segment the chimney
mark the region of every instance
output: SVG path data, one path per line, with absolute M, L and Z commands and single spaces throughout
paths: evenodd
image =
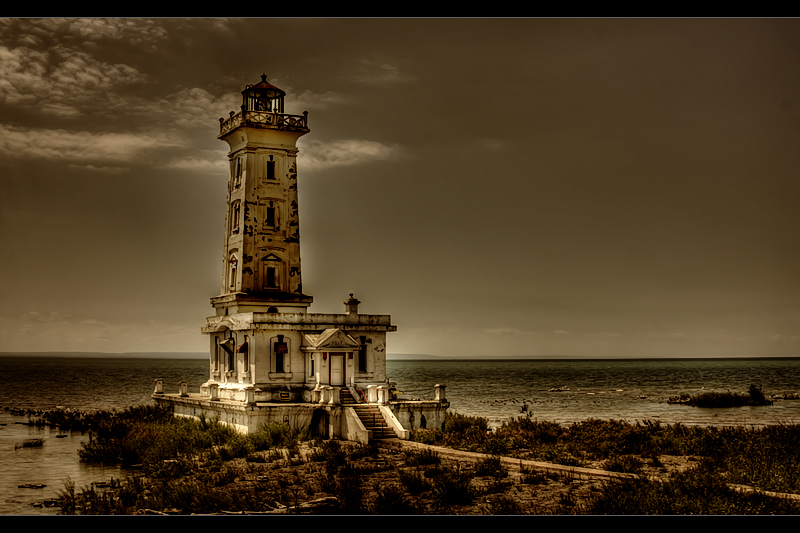
M 361 302 L 358 299 L 354 298 L 353 293 L 350 293 L 350 298 L 344 302 L 346 309 L 346 314 L 353 314 L 358 315 L 358 306 Z

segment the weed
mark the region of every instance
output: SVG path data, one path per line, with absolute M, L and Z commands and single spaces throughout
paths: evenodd
M 471 503 L 475 496 L 475 492 L 471 486 L 469 477 L 460 472 L 450 470 L 437 477 L 433 484 L 431 493 L 437 508 L 441 509 L 447 506 L 454 505 L 461 505 Z
M 524 514 L 524 510 L 520 504 L 514 499 L 505 495 L 502 495 L 491 500 L 484 508 L 485 514 L 494 515 L 517 515 Z
M 427 449 L 428 448 L 417 451 L 410 451 L 406 452 L 406 464 L 410 466 L 429 465 L 434 464 L 438 464 L 442 461 L 439 455 L 435 450 Z
M 349 448 L 347 452 L 347 458 L 352 461 L 364 458 L 369 457 L 377 456 L 379 452 L 376 444 L 374 442 L 369 444 L 358 444 Z
M 422 476 L 418 470 L 399 470 L 398 474 L 401 482 L 408 492 L 414 494 L 418 494 L 426 491 L 431 488 L 431 484 Z
M 374 502 L 370 509 L 371 514 L 386 515 L 398 515 L 417 514 L 419 510 L 406 499 L 402 490 L 395 486 L 389 486 L 378 492 Z
M 335 493 L 339 501 L 341 511 L 347 514 L 357 514 L 362 510 L 363 486 L 360 473 L 357 470 L 345 467 L 340 469 L 336 482 Z
M 475 463 L 474 472 L 476 476 L 491 476 L 498 479 L 507 476 L 507 470 L 504 466 L 500 457 L 498 455 L 480 459 Z
M 636 473 L 640 472 L 643 466 L 642 460 L 635 456 L 627 455 L 614 457 L 603 463 L 602 468 L 607 471 L 627 473 Z

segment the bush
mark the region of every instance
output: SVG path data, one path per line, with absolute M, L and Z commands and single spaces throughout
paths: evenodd
M 505 495 L 502 495 L 490 501 L 487 509 L 486 510 L 486 514 L 493 515 L 515 515 L 524 514 L 524 508 L 514 499 Z
M 437 509 L 445 509 L 450 505 L 468 504 L 472 502 L 475 496 L 475 492 L 471 486 L 469 476 L 460 472 L 448 470 L 434 481 L 431 493 Z
M 507 476 L 507 469 L 503 466 L 501 458 L 498 456 L 493 456 L 487 458 L 481 459 L 476 462 L 474 472 L 476 476 L 490 476 L 495 478 L 499 478 Z
M 636 473 L 640 472 L 643 466 L 642 460 L 635 456 L 625 455 L 624 456 L 614 457 L 604 462 L 602 466 L 603 469 L 608 471 L 626 473 Z
M 409 466 L 414 466 L 434 464 L 439 464 L 441 460 L 438 453 L 434 450 L 428 449 L 422 449 L 418 451 L 407 451 L 406 454 L 407 455 L 406 462 Z
M 422 476 L 418 470 L 399 470 L 399 479 L 409 493 L 418 494 L 429 490 L 431 487 L 430 483 Z
M 402 491 L 397 486 L 389 486 L 378 492 L 374 504 L 370 507 L 371 514 L 388 515 L 398 515 L 417 514 L 417 509 L 407 501 Z

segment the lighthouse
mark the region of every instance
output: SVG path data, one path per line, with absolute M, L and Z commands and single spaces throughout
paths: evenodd
M 220 293 L 210 299 L 214 313 L 201 329 L 209 341 L 209 379 L 200 386 L 200 393 L 188 393 L 188 384 L 182 381 L 178 394 L 164 393 L 162 380 L 157 380 L 153 399 L 172 406 L 176 416 L 216 418 L 244 433 L 256 432 L 265 423 L 286 423 L 296 429 L 307 428 L 323 437 L 337 437 L 364 442 L 384 438 L 408 438 L 414 427 L 439 428 L 448 405 L 444 385 L 436 385 L 435 400 L 399 401 L 386 373 L 386 333 L 397 331 L 389 315 L 371 315 L 359 313 L 359 301 L 352 292 L 344 301 L 344 313 L 310 313 L 313 298 L 304 292 L 300 256 L 300 209 L 298 198 L 297 140 L 310 132 L 307 112 L 297 115 L 284 113 L 285 91 L 270 83 L 263 74 L 259 83 L 244 86 L 241 108 L 220 119 L 218 138 L 229 147 L 226 205 L 222 244 Z

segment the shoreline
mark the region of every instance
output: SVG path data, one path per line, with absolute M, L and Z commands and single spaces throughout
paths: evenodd
M 120 477 L 79 489 L 72 487 L 73 512 L 80 514 L 281 514 L 292 513 L 329 514 L 603 514 L 602 509 L 618 510 L 602 500 L 615 491 L 644 492 L 658 490 L 658 486 L 690 484 L 689 490 L 712 495 L 743 514 L 770 512 L 800 514 L 800 488 L 794 493 L 760 489 L 736 479 L 723 479 L 704 455 L 693 453 L 678 454 L 665 447 L 654 454 L 641 447 L 598 453 L 604 446 L 638 442 L 636 435 L 683 435 L 692 440 L 722 437 L 732 441 L 759 435 L 762 429 L 712 430 L 683 426 L 672 428 L 650 424 L 635 426 L 621 422 L 585 421 L 566 431 L 557 424 L 524 419 L 502 431 L 487 431 L 480 418 L 452 414 L 445 431 L 419 430 L 415 440 L 444 439 L 442 444 L 399 440 L 379 441 L 369 445 L 337 440 L 301 440 L 284 425 L 261 429 L 267 433 L 245 436 L 226 430 L 227 437 L 210 448 L 176 448 L 152 459 L 133 459 L 144 464 Z M 177 419 L 165 413 L 154 419 L 157 409 L 141 405 L 139 418 L 122 424 L 131 435 L 163 429 L 163 421 L 174 427 L 156 441 L 139 443 L 142 454 L 189 436 L 218 431 L 218 425 Z M 586 433 L 586 429 L 596 436 L 582 444 L 564 439 L 568 432 Z M 95 452 L 114 444 L 95 434 Z M 194 494 L 177 509 L 173 494 Z M 513 434 L 523 438 L 521 448 L 509 447 Z M 721 447 L 712 441 L 702 449 L 715 453 Z M 799 432 L 797 427 L 775 426 L 779 430 Z M 797 441 L 794 445 L 783 454 L 797 454 Z M 654 513 L 675 514 L 672 507 Z M 125 508 L 118 498 L 128 494 Z M 161 422 L 150 429 L 148 420 Z M 706 509 L 715 509 L 714 503 L 706 503 Z M 525 434 L 538 435 L 532 442 Z M 635 489 L 624 484 L 638 483 Z

